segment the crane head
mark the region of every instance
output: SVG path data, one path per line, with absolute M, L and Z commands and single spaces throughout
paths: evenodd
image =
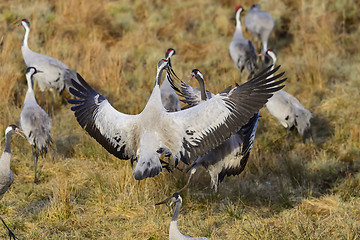
M 261 6 L 260 4 L 253 4 L 250 8 L 250 10 L 255 9 L 260 10 Z
M 11 124 L 6 128 L 5 133 L 5 135 L 9 133 L 10 132 L 12 134 L 16 134 L 20 135 L 20 136 L 25 138 L 23 131 L 18 128 L 15 124 Z
M 235 12 L 241 11 L 240 12 L 240 13 L 244 11 L 243 7 L 240 5 L 236 7 L 236 11 Z
M 197 69 L 193 69 L 191 74 L 189 76 L 191 79 L 199 77 L 198 78 L 204 79 L 203 74 Z
M 161 59 L 158 63 L 157 68 L 158 66 L 159 71 L 161 69 L 166 69 L 168 66 L 168 60 L 164 59 Z
M 30 74 L 31 76 L 37 73 L 41 73 L 44 71 L 38 70 L 34 67 L 28 67 L 26 71 L 26 75 L 28 73 L 32 73 Z
M 169 60 L 172 56 L 176 54 L 176 52 L 173 48 L 169 48 L 166 53 L 165 55 L 165 59 Z
M 176 54 L 176 52 L 173 48 L 169 48 L 165 54 L 165 59 L 168 60 L 168 64 L 171 68 L 171 57 Z
M 30 22 L 26 19 L 22 19 L 20 23 L 19 22 L 19 26 L 20 24 L 24 26 L 23 27 L 31 28 L 30 27 Z
M 173 197 L 170 203 L 170 206 L 175 203 L 180 202 L 182 202 L 182 199 L 179 193 L 177 192 L 176 191 L 173 195 Z
M 267 63 L 267 64 L 271 62 L 271 64 L 275 64 L 277 59 L 277 55 L 276 52 L 271 49 L 268 49 L 265 53 L 265 63 Z

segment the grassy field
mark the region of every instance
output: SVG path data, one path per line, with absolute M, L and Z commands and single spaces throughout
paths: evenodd
M 288 148 L 285 141 L 286 131 L 266 110 L 262 108 L 255 145 L 245 170 L 240 176 L 225 178 L 217 195 L 211 193 L 209 179 L 206 173 L 198 173 L 187 191 L 182 194 L 183 204 L 178 223 L 182 234 L 219 239 L 360 239 L 360 52 L 359 3 L 354 0 L 341 1 L 307 0 L 294 1 L 284 0 L 260 1 L 263 9 L 271 13 L 275 21 L 275 28 L 268 45 L 278 53 L 278 62 L 288 78 L 285 90 L 297 97 L 313 114 L 313 140 L 303 144 L 300 137 L 296 135 Z M 25 17 L 31 24 L 29 45 L 32 50 L 57 58 L 80 73 L 97 91 L 107 97 L 117 110 L 131 114 L 139 113 L 145 105 L 153 87 L 157 64 L 170 46 L 178 51 L 172 61 L 175 72 L 184 79 L 196 67 L 205 75 L 209 91 L 218 92 L 239 80 L 240 74 L 228 55 L 228 47 L 234 31 L 234 9 L 240 4 L 247 10 L 254 2 L 246 0 L 241 2 L 232 0 L 172 1 L 132 1 L 128 0 L 116 1 L 75 0 L 69 1 L 33 0 L 1 0 L 0 6 L 0 129 L 3 133 L 8 123 L 18 124 L 26 90 L 25 67 L 20 48 L 24 30 L 15 24 Z M 133 179 L 130 162 L 120 160 L 110 155 L 78 125 L 66 99 L 70 96 L 65 93 L 56 97 L 55 115 L 52 119 L 53 148 L 45 159 L 39 159 L 40 184 L 33 184 L 33 164 L 30 146 L 24 139 L 13 137 L 11 168 L 14 173 L 15 181 L 0 203 L 0 213 L 19 239 L 167 239 L 172 209 L 166 206 L 153 205 L 181 187 L 187 179 L 185 173 L 177 171 L 172 174 L 164 172 L 157 177 L 139 182 Z M 6 228 L 0 227 L 0 237 L 7 238 Z M 36 87 L 36 96 L 41 101 L 41 92 Z M 1 137 L 1 152 L 6 141 Z M 248 31 L 244 36 L 253 39 Z

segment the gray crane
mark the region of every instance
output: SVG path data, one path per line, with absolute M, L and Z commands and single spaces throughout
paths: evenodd
M 192 107 L 198 105 L 203 102 L 211 98 L 215 95 L 210 92 L 206 90 L 205 83 L 202 73 L 197 69 L 193 69 L 191 74 L 188 76 L 192 79 L 197 79 L 200 87 L 199 89 L 194 88 L 187 84 L 183 81 L 179 79 L 175 78 L 171 79 L 170 83 L 172 88 L 173 88 L 178 95 L 183 99 L 180 100 L 188 105 L 183 108 L 185 108 Z M 228 88 L 223 91 L 224 92 L 228 92 L 232 89 L 230 85 Z
M 14 134 L 18 134 L 23 137 L 21 130 L 16 126 L 16 125 L 12 124 L 6 128 L 5 133 L 5 140 L 6 142 L 5 149 L 1 156 L 0 161 L 0 200 L 2 199 L 4 195 L 7 191 L 14 180 L 14 177 L 12 172 L 10 168 L 11 154 L 11 136 Z M 0 217 L 0 219 L 3 223 L 4 225 L 7 229 L 9 234 L 10 240 L 13 238 L 15 240 L 16 238 L 14 234 L 7 225 L 4 220 Z
M 222 143 L 233 134 L 253 116 L 266 102 L 273 92 L 280 90 L 283 86 L 268 85 L 268 82 L 281 78 L 281 73 L 268 80 L 268 76 L 276 72 L 278 68 L 269 72 L 265 71 L 257 77 L 231 90 L 229 94 L 219 94 L 207 101 L 195 107 L 176 112 L 168 112 L 163 106 L 161 100 L 160 85 L 162 72 L 166 68 L 170 77 L 176 77 L 174 71 L 170 69 L 167 60 L 163 59 L 158 63 L 155 84 L 151 95 L 143 111 L 136 115 L 130 115 L 119 112 L 113 108 L 103 95 L 99 95 L 78 73 L 78 79 L 81 85 L 73 81 L 74 88 L 70 88 L 70 92 L 79 99 L 70 99 L 69 103 L 75 105 L 70 108 L 74 111 L 79 124 L 108 151 L 120 159 L 130 159 L 137 162 L 133 172 L 133 177 L 137 180 L 157 176 L 163 170 L 159 159 L 162 153 L 172 155 L 176 166 L 180 160 L 188 164 L 197 157 L 205 154 Z M 282 84 L 286 79 L 279 79 L 275 84 Z
M 268 110 L 280 123 L 282 125 L 287 129 L 286 139 L 288 144 L 288 136 L 291 128 L 296 128 L 298 132 L 302 137 L 304 142 L 308 136 L 311 136 L 311 123 L 312 113 L 303 106 L 297 98 L 287 92 L 283 90 L 279 90 L 271 97 L 265 105 Z M 267 50 L 265 55 L 265 59 L 269 59 L 269 63 L 274 64 L 276 63 L 277 57 L 276 53 L 272 49 Z
M 26 76 L 28 87 L 25 98 L 23 108 L 21 112 L 20 121 L 21 128 L 22 128 L 27 139 L 31 146 L 34 163 L 34 171 L 35 175 L 34 182 L 38 184 L 37 171 L 37 164 L 39 155 L 45 157 L 47 152 L 47 150 L 52 141 L 50 133 L 51 125 L 51 121 L 46 113 L 38 104 L 35 97 L 33 87 L 33 76 L 41 71 L 39 71 L 33 67 L 29 67 L 26 72 Z
M 169 231 L 169 240 L 183 240 L 187 239 L 200 240 L 210 240 L 209 238 L 203 237 L 196 237 L 184 236 L 179 230 L 177 226 L 177 222 L 178 216 L 179 215 L 182 204 L 182 197 L 178 194 L 180 193 L 174 193 L 173 196 L 172 201 L 171 199 L 170 206 L 175 203 L 175 207 L 173 215 L 171 221 Z
M 181 110 L 180 103 L 179 99 L 173 88 L 171 86 L 168 79 L 168 74 L 166 74 L 164 79 L 163 82 L 160 87 L 161 93 L 161 98 L 163 105 L 169 112 L 173 112 Z M 166 53 L 165 55 L 165 59 L 169 61 L 168 62 L 169 66 L 171 66 L 171 57 L 176 53 L 174 49 L 173 48 L 169 48 Z
M 25 28 L 25 33 L 23 38 L 22 43 L 21 49 L 24 60 L 27 67 L 35 67 L 39 73 L 35 77 L 38 83 L 40 89 L 43 94 L 43 105 L 45 101 L 44 93 L 45 89 L 50 89 L 52 93 L 51 95 L 52 99 L 52 108 L 54 108 L 54 102 L 53 89 L 56 89 L 60 94 L 65 88 L 68 89 L 71 85 L 71 79 L 75 79 L 77 82 L 76 72 L 70 68 L 60 61 L 51 57 L 41 54 L 35 52 L 30 49 L 28 45 L 28 41 L 30 30 L 30 22 L 24 18 L 21 22 L 21 25 Z
M 260 4 L 253 4 L 250 9 L 250 10 L 246 15 L 244 20 L 245 28 L 250 31 L 255 38 L 261 40 L 262 48 L 262 52 L 264 55 L 268 48 L 268 40 L 274 26 L 274 21 L 271 15 L 267 12 L 260 10 L 261 6 Z
M 223 180 L 225 176 L 236 175 L 240 174 L 244 170 L 254 143 L 258 120 L 260 115 L 256 112 L 253 117 L 234 134 L 219 146 L 208 153 L 195 159 L 195 160 L 189 168 L 190 172 L 187 184 L 179 192 L 183 190 L 189 183 L 192 176 L 197 170 L 198 168 L 203 167 L 209 174 L 211 178 L 211 186 L 214 191 L 217 192 L 219 183 Z M 185 98 L 185 102 L 191 106 L 195 106 L 216 96 L 210 92 L 206 91 L 203 75 L 198 69 L 194 69 L 190 75 L 192 79 L 195 78 L 198 80 L 200 87 L 200 91 L 191 87 L 191 86 L 180 80 L 171 81 L 173 87 L 181 97 Z M 228 92 L 230 88 L 226 88 L 221 94 Z
M 238 6 L 235 12 L 236 26 L 234 34 L 229 46 L 229 50 L 230 56 L 236 66 L 241 72 L 245 69 L 247 73 L 251 76 L 255 73 L 258 67 L 257 64 L 257 57 L 256 50 L 254 44 L 243 36 L 241 22 L 241 13 L 245 10 L 240 6 Z

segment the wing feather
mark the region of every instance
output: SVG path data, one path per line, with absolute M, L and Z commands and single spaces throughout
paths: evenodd
M 268 78 L 278 70 L 279 66 L 270 71 L 271 65 L 255 77 L 247 82 L 231 90 L 228 94 L 222 93 L 215 95 L 210 99 L 194 107 L 178 112 L 172 113 L 175 122 L 179 129 L 176 136 L 173 134 L 181 144 L 177 149 L 177 159 L 181 155 L 182 160 L 188 163 L 198 156 L 202 156 L 222 143 L 233 134 L 237 132 L 241 126 L 247 123 L 250 118 L 263 106 L 272 95 L 272 93 L 282 88 L 283 86 L 273 86 L 283 83 L 286 79 L 276 80 L 282 77 L 283 73 L 277 74 L 276 76 Z M 177 77 L 169 71 L 170 78 L 176 79 Z
M 237 132 L 266 102 L 272 94 L 284 86 L 275 86 L 274 84 L 281 84 L 285 79 L 278 80 L 283 74 L 278 74 L 272 78 L 266 79 L 278 70 L 269 71 L 270 67 L 246 83 L 216 95 L 210 99 L 192 108 L 177 112 L 165 112 L 158 117 L 161 130 L 153 133 L 160 137 L 159 148 L 169 149 L 176 161 L 181 160 L 187 164 L 194 159 L 207 153 L 221 144 L 233 134 Z M 138 128 L 140 119 L 138 115 L 128 115 L 116 111 L 107 100 L 88 85 L 78 73 L 79 84 L 72 80 L 74 88 L 70 88 L 70 92 L 79 99 L 68 100 L 73 105 L 72 109 L 80 125 L 107 150 L 118 158 L 125 159 L 135 159 L 139 148 L 138 144 L 141 133 Z M 167 72 L 171 78 L 178 79 L 171 68 Z
M 134 137 L 134 130 L 132 127 L 138 115 L 129 115 L 119 112 L 111 106 L 104 96 L 98 94 L 78 73 L 77 78 L 81 84 L 72 79 L 72 84 L 74 88 L 70 87 L 69 92 L 80 99 L 71 99 L 67 101 L 71 104 L 75 104 L 70 109 L 75 112 L 76 118 L 82 128 L 83 128 L 99 143 L 108 151 L 115 156 L 121 159 L 132 159 L 136 158 L 136 151 Z

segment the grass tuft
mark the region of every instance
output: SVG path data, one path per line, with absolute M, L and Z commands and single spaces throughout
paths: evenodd
M 295 96 L 313 113 L 312 126 L 313 139 L 304 144 L 296 131 L 288 146 L 285 141 L 286 131 L 266 110 L 262 108 L 254 147 L 245 171 L 239 176 L 225 178 L 220 185 L 218 194 L 211 193 L 208 174 L 204 171 L 197 171 L 188 189 L 181 194 L 184 201 L 178 223 L 180 231 L 187 235 L 207 237 L 213 239 L 359 239 L 360 225 L 360 157 L 360 106 L 359 11 L 359 6 L 353 1 L 272 1 L 260 1 L 262 8 L 274 16 L 275 26 L 268 45 L 278 53 L 278 62 L 288 78 L 284 89 Z M 228 56 L 228 47 L 234 32 L 234 10 L 239 3 L 234 0 L 161 2 L 157 0 L 147 1 L 94 1 L 90 0 L 58 1 L 5 1 L 1 3 L 0 20 L 0 121 L 3 132 L 10 123 L 18 124 L 26 90 L 25 67 L 20 48 L 24 30 L 14 24 L 24 18 L 31 22 L 29 45 L 32 50 L 58 59 L 79 73 L 119 111 L 129 114 L 136 114 L 142 111 L 151 93 L 156 72 L 156 65 L 169 47 L 175 48 L 177 53 L 172 60 L 175 71 L 184 81 L 194 67 L 204 74 L 208 90 L 219 92 L 228 86 L 240 83 L 240 74 Z M 33 162 L 30 147 L 24 139 L 13 137 L 11 167 L 16 179 L 0 203 L 0 213 L 19 239 L 167 239 L 173 208 L 153 205 L 182 187 L 187 182 L 187 173 L 175 170 L 171 175 L 165 171 L 155 178 L 139 182 L 133 179 L 130 161 L 122 161 L 109 154 L 78 125 L 67 101 L 69 94 L 64 93 L 60 96 L 55 94 L 55 115 L 52 119 L 53 147 L 46 158 L 38 159 L 40 185 L 33 184 Z M 247 11 L 254 2 L 245 0 L 241 4 Z M 41 91 L 35 87 L 36 98 L 41 102 Z M 8 238 L 6 230 L 1 229 L 0 237 Z M 250 32 L 244 32 L 245 37 L 254 41 Z M 0 144 L 4 148 L 5 140 L 1 137 Z M 47 91 L 46 100 L 51 97 Z

